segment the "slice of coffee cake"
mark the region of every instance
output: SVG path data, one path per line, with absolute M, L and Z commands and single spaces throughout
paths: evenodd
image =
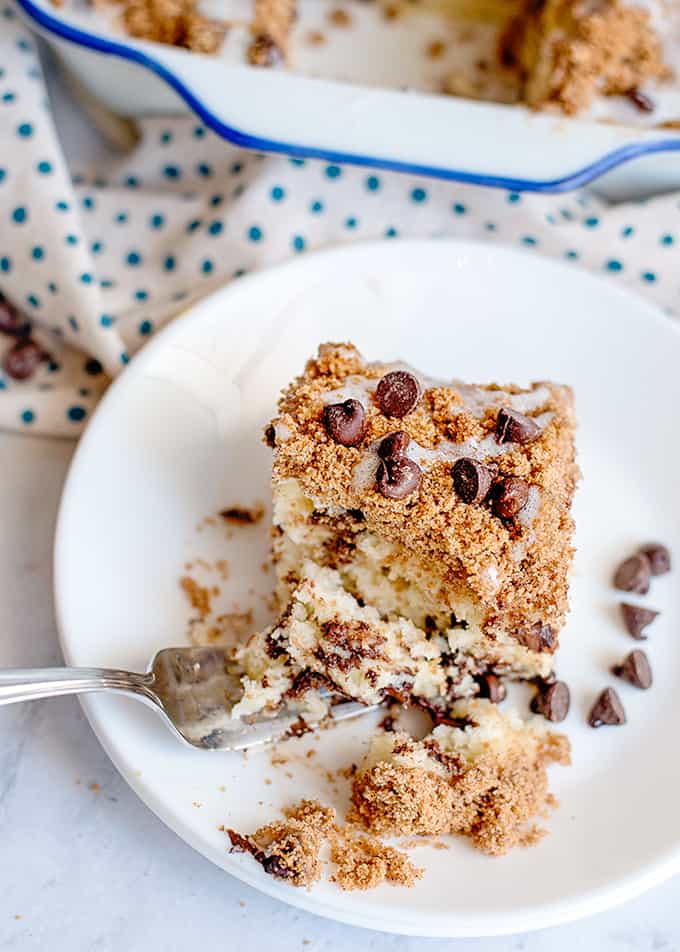
M 490 672 L 517 678 L 545 677 L 552 669 L 558 633 L 565 620 L 573 528 L 570 507 L 578 473 L 575 462 L 573 397 L 569 387 L 540 382 L 527 387 L 435 382 L 401 364 L 367 363 L 352 345 L 326 344 L 281 397 L 278 415 L 265 433 L 273 449 L 274 551 L 282 609 L 314 565 L 335 570 L 334 582 L 355 598 L 357 611 L 369 606 L 383 622 L 409 621 L 428 639 L 441 637 L 450 649 L 442 653 L 443 664 L 462 653 L 470 657 L 475 673 Z

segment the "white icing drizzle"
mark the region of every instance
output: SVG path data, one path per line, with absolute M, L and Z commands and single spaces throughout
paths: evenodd
M 349 399 L 356 399 L 365 406 L 370 401 L 379 381 L 376 379 L 369 379 L 360 375 L 351 375 L 346 378 L 342 386 L 336 389 L 325 392 L 322 396 L 324 405 L 336 403 L 341 403 Z
M 527 527 L 531 526 L 539 512 L 541 500 L 541 496 L 539 488 L 532 484 L 529 488 L 528 498 L 527 502 L 517 515 L 516 518 L 521 524 Z
M 289 426 L 283 422 L 279 421 L 274 425 L 275 435 L 275 439 L 277 443 L 283 443 L 289 440 L 292 436 L 292 432 Z
M 426 376 L 404 362 L 398 361 L 387 364 L 369 363 L 366 369 L 381 368 L 386 373 L 397 371 L 404 371 L 413 375 L 418 381 L 422 392 L 437 387 L 445 387 L 453 389 L 458 395 L 461 401 L 459 413 L 465 412 L 476 419 L 482 419 L 487 410 L 496 410 L 503 406 L 524 414 L 537 410 L 546 403 L 550 395 L 549 389 L 544 385 L 539 385 L 530 390 L 516 394 L 503 390 L 486 390 L 480 387 L 457 380 L 446 381 Z M 379 378 L 372 379 L 360 374 L 354 374 L 347 377 L 342 386 L 322 395 L 323 404 L 342 402 L 347 399 L 356 399 L 363 403 L 372 396 L 379 382 Z
M 376 450 L 382 441 L 381 439 L 372 443 L 364 449 L 360 460 L 353 469 L 352 488 L 358 492 L 363 492 L 369 489 L 375 484 L 377 471 L 380 459 Z
M 540 509 L 541 501 L 541 494 L 539 488 L 534 485 L 530 485 L 528 499 L 526 504 L 515 517 L 517 521 L 527 528 L 531 526 L 536 518 Z M 513 562 L 521 562 L 526 556 L 529 548 L 534 542 L 536 537 L 534 531 L 528 531 L 523 539 L 513 544 L 510 550 L 510 557 Z
M 496 592 L 500 585 L 498 569 L 495 565 L 489 565 L 480 572 L 482 580 L 489 586 L 490 591 Z

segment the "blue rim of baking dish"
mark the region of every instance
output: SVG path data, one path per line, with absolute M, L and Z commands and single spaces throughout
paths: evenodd
M 64 23 L 39 8 L 30 0 L 15 0 L 21 9 L 43 29 L 69 42 L 97 52 L 119 57 L 147 68 L 164 80 L 184 101 L 209 129 L 234 145 L 260 152 L 277 153 L 296 158 L 320 159 L 339 164 L 351 164 L 476 185 L 542 193 L 554 193 L 567 191 L 583 186 L 628 161 L 650 154 L 680 151 L 680 137 L 646 142 L 633 142 L 607 153 L 595 162 L 561 178 L 544 181 L 483 174 L 460 170 L 417 164 L 276 141 L 248 134 L 223 122 L 166 66 L 147 53 L 117 42 L 106 39 Z

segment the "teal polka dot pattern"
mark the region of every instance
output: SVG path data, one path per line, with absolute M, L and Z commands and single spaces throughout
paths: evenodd
M 510 246 L 576 264 L 622 286 L 631 287 L 676 314 L 680 309 L 680 277 L 675 266 L 680 233 L 677 196 L 642 204 L 608 206 L 594 194 L 581 192 L 553 196 L 488 189 L 318 160 L 255 155 L 234 148 L 194 119 L 151 118 L 140 121 L 141 140 L 129 153 L 102 160 L 97 169 L 68 168 L 52 128 L 43 115 L 44 90 L 35 48 L 24 26 L 15 18 L 0 21 L 0 123 L 5 122 L 10 149 L 0 155 L 0 282 L 3 291 L 19 302 L 46 340 L 56 342 L 51 359 L 42 363 L 33 381 L 23 383 L 20 400 L 14 396 L 15 382 L 0 374 L 0 425 L 73 436 L 81 431 L 108 382 L 163 325 L 187 305 L 224 283 L 290 258 L 344 242 L 452 236 Z

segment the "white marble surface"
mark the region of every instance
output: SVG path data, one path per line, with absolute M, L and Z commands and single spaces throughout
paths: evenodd
M 0 709 L 0 950 L 131 952 L 186 950 L 199 942 L 202 952 L 242 947 L 255 952 L 301 950 L 371 950 L 375 952 L 413 952 L 424 948 L 454 952 L 574 952 L 645 952 L 680 949 L 680 877 L 620 909 L 580 923 L 538 933 L 497 939 L 456 941 L 405 939 L 333 924 L 285 906 L 259 894 L 216 869 L 177 838 L 132 794 L 105 756 L 75 700 L 66 699 Z M 0 434 L 0 632 L 0 666 L 50 665 L 60 662 L 51 596 L 51 548 L 58 499 L 73 447 L 70 443 Z M 96 160 L 102 145 L 88 135 L 62 95 L 57 94 L 60 119 L 71 155 Z

